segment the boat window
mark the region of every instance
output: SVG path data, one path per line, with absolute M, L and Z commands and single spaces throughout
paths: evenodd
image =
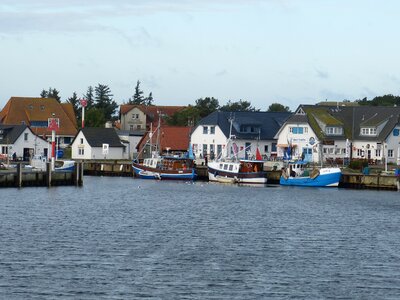
M 234 170 L 233 169 L 233 165 L 230 165 L 229 168 L 230 171 Z
M 227 170 L 228 169 L 228 165 L 226 164 L 224 164 L 224 170 Z
M 219 166 L 220 170 L 221 169 L 223 168 L 223 164 L 221 163 Z

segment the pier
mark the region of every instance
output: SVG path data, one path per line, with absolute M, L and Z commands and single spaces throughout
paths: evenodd
M 375 174 L 367 175 L 360 173 L 343 173 L 339 185 L 340 188 L 364 189 L 387 190 L 394 190 L 392 191 L 400 190 L 400 176 L 381 174 Z M 122 161 L 99 161 L 95 162 L 91 161 L 84 164 L 84 175 L 101 176 L 115 176 L 128 177 L 133 176 L 132 167 L 130 162 Z M 280 170 L 267 168 L 270 170 L 266 170 L 268 180 L 268 184 L 279 184 L 281 172 Z M 197 179 L 203 181 L 208 181 L 207 165 L 196 165 L 196 171 L 198 175 Z
M 15 187 L 19 188 L 26 187 L 41 187 L 64 186 L 83 186 L 83 162 L 75 163 L 75 167 L 74 171 L 56 171 L 58 172 L 51 171 L 50 163 L 47 163 L 47 167 L 45 171 L 26 169 L 22 163 L 17 163 L 16 168 L 0 171 L 0 188 L 5 187 Z

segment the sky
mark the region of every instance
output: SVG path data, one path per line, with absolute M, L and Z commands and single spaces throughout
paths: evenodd
M 202 97 L 216 97 L 221 105 L 229 101 L 247 100 L 258 109 L 266 110 L 271 103 L 280 103 L 294 110 L 298 105 L 329 101 L 353 100 L 391 94 L 400 95 L 400 40 L 397 35 L 400 24 L 400 0 L 375 1 L 365 0 L 56 0 L 0 0 L 0 110 L 12 96 L 38 97 L 43 89 L 57 88 L 63 102 L 75 92 L 81 97 L 89 86 L 104 84 L 109 86 L 116 102 L 121 105 L 132 97 L 138 79 L 145 96 L 152 92 L 156 105 L 187 105 Z

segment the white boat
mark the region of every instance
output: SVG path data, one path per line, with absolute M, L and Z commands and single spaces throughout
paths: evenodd
M 218 161 L 213 161 L 208 163 L 208 172 L 209 180 L 212 181 L 224 183 L 234 183 L 263 184 L 267 183 L 267 179 L 266 174 L 263 170 L 264 161 L 260 160 L 246 160 L 242 160 L 232 161 L 226 161 L 222 160 Z
M 47 157 L 39 155 L 34 155 L 31 161 L 30 165 L 25 166 L 25 168 L 30 168 L 33 170 L 42 171 L 46 171 Z M 74 170 L 75 166 L 75 161 L 71 160 L 55 160 L 54 167 L 54 171 L 65 172 L 70 172 Z

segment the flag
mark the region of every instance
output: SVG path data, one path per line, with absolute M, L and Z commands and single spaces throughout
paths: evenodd
M 256 160 L 262 160 L 262 157 L 258 148 L 257 146 L 256 153 Z
M 233 152 L 235 156 L 237 155 L 238 151 L 238 147 L 236 143 L 233 143 Z

